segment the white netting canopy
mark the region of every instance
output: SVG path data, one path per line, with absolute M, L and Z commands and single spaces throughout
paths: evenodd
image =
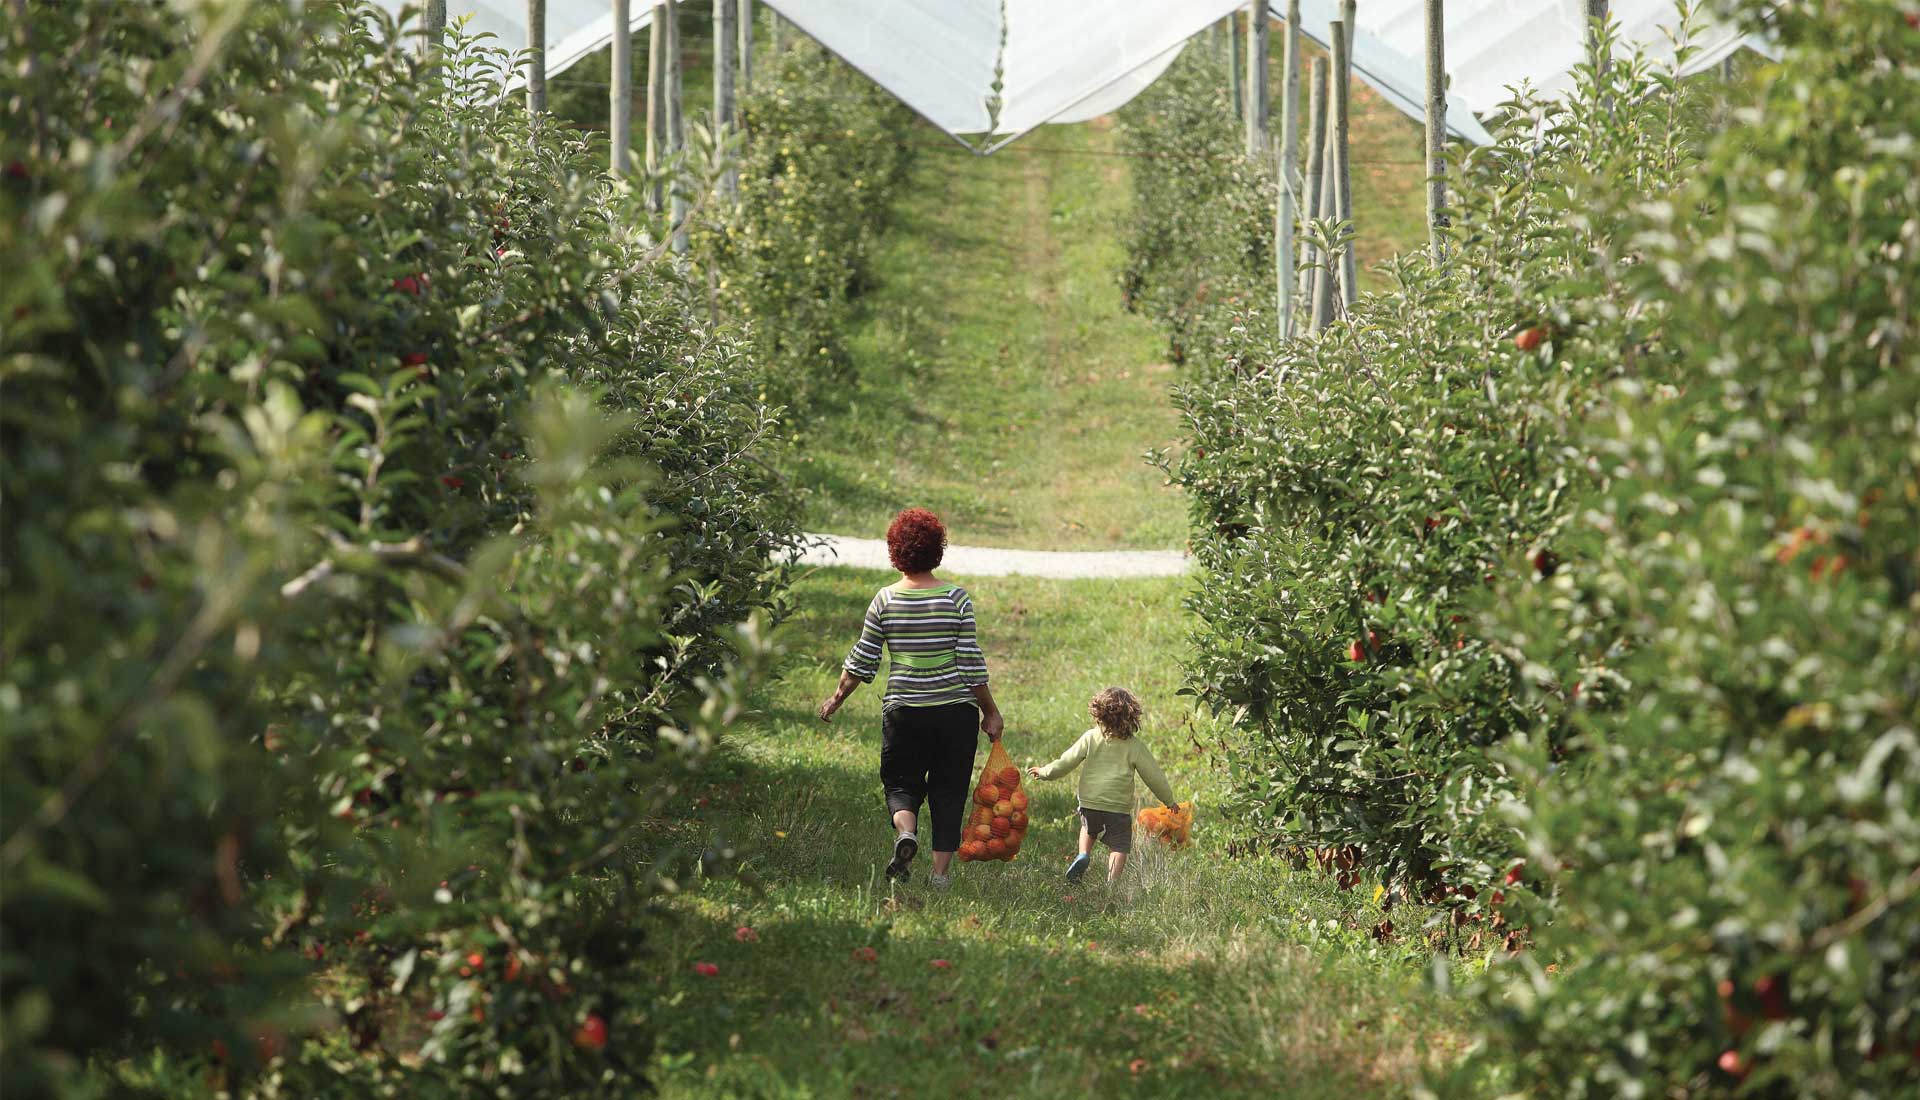
M 546 22 L 547 72 L 554 75 L 609 45 L 612 39 L 612 6 L 609 0 L 546 0 Z M 497 40 L 490 44 L 516 53 L 527 45 L 527 5 L 525 0 L 446 0 L 449 24 L 463 23 L 467 34 L 493 34 Z M 631 0 L 630 27 L 635 30 L 649 26 L 654 8 L 647 0 Z M 423 0 L 377 0 L 380 7 L 396 14 L 409 7 L 417 15 Z M 512 83 L 518 84 L 524 77 L 515 77 Z
M 1450 93 L 1479 114 L 1489 113 L 1510 97 L 1507 89 L 1525 81 L 1551 96 L 1571 90 L 1575 68 L 1585 60 L 1587 25 L 1585 0 L 1447 0 L 1445 7 L 1445 63 L 1451 82 Z M 1391 53 L 1419 60 L 1425 53 L 1424 0 L 1357 0 L 1358 35 Z M 1641 47 L 1652 60 L 1671 61 L 1675 51 L 1668 34 L 1678 32 L 1680 20 L 1674 0 L 1610 0 L 1609 17 L 1617 26 L 1619 52 Z M 1702 20 L 1690 44 L 1698 51 L 1681 70 L 1681 76 L 1707 69 L 1744 46 L 1769 52 L 1765 43 L 1731 28 Z M 1302 0 L 1302 29 L 1323 29 L 1338 7 L 1332 0 Z M 1396 104 L 1410 113 L 1418 113 L 1419 94 L 1411 102 Z
M 1245 5 L 1245 0 L 760 0 L 943 130 L 961 140 L 999 137 L 988 150 L 1046 123 L 1079 122 L 1113 111 L 1159 78 L 1192 36 Z M 1447 129 L 1462 139 L 1484 144 L 1491 139 L 1475 115 L 1492 111 L 1523 80 L 1549 94 L 1565 91 L 1585 53 L 1585 0 L 1447 0 L 1445 54 L 1450 81 Z M 1424 99 L 1424 0 L 1358 0 L 1353 48 L 1353 73 L 1408 116 L 1421 118 Z M 611 4 L 606 0 L 547 0 L 548 72 L 557 73 L 612 40 Z M 1609 14 L 1619 25 L 1620 49 L 1643 47 L 1655 58 L 1673 57 L 1667 30 L 1679 22 L 1672 0 L 1613 0 Z M 468 31 L 494 33 L 507 49 L 520 49 L 526 40 L 525 0 L 448 0 L 449 19 L 466 18 Z M 1742 46 L 1764 49 L 1764 44 L 1723 27 L 1703 24 L 1685 73 L 1708 67 Z M 1340 8 L 1337 0 L 1301 0 L 1301 33 L 1324 48 Z M 646 0 L 631 0 L 633 28 L 646 27 L 655 8 Z M 396 11 L 410 0 L 379 0 Z M 1284 13 L 1286 0 L 1274 0 L 1273 10 Z

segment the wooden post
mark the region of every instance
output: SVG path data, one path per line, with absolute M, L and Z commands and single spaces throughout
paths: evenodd
M 617 177 L 626 175 L 630 167 L 632 75 L 631 69 L 630 0 L 611 0 L 612 24 L 610 103 L 610 172 Z
M 1247 38 L 1248 53 L 1246 79 L 1247 96 L 1246 127 L 1246 142 L 1249 156 L 1260 156 L 1267 150 L 1269 143 L 1269 124 L 1270 98 L 1268 88 L 1268 36 L 1270 20 L 1268 0 L 1252 0 L 1248 7 L 1249 28 Z
M 1245 118 L 1243 65 L 1245 34 L 1241 13 L 1237 11 L 1229 16 L 1231 37 L 1229 53 L 1229 79 L 1232 90 L 1232 99 L 1236 120 Z
M 734 20 L 738 11 L 737 0 L 714 0 L 714 93 L 715 137 L 723 141 L 735 130 L 738 115 L 735 93 L 736 60 L 735 56 L 736 38 Z M 721 192 L 730 196 L 737 192 L 738 173 L 732 162 L 731 154 L 727 154 L 728 164 L 720 179 Z
M 681 63 L 681 44 L 678 26 L 678 0 L 667 0 L 663 8 L 667 23 L 667 140 L 669 155 L 676 160 L 685 149 L 685 137 L 683 107 L 683 77 Z M 686 254 L 689 244 L 685 224 L 689 211 L 688 199 L 679 181 L 677 165 L 667 181 L 669 197 L 669 214 L 673 228 L 672 248 L 675 253 Z
M 1305 198 L 1302 215 L 1307 221 L 1320 217 L 1323 205 L 1328 87 L 1328 67 L 1324 58 L 1314 57 L 1310 63 L 1309 89 L 1307 165 L 1302 183 Z M 1305 308 L 1312 311 L 1320 273 L 1316 249 L 1309 245 L 1304 249 L 1297 280 L 1297 289 Z
M 737 12 L 738 30 L 739 91 L 743 95 L 751 90 L 753 67 L 754 8 L 753 0 L 738 0 Z
M 1333 143 L 1337 156 L 1334 172 L 1336 191 L 1336 216 L 1347 223 L 1350 229 L 1349 240 L 1342 251 L 1340 292 L 1343 306 L 1350 307 L 1357 300 L 1357 266 L 1351 230 L 1354 220 L 1351 186 L 1349 101 L 1354 0 L 1344 0 L 1343 13 L 1348 17 L 1336 24 L 1337 32 L 1334 36 L 1335 74 L 1331 107 Z
M 1427 208 L 1431 254 L 1436 265 L 1445 260 L 1444 230 L 1447 225 L 1444 147 L 1446 136 L 1445 125 L 1447 80 L 1444 63 L 1444 25 L 1443 0 L 1425 0 L 1426 72 L 1425 136 L 1426 140 Z
M 1298 147 L 1299 25 L 1299 0 L 1289 0 L 1283 42 L 1283 62 L 1281 108 L 1282 115 L 1278 170 L 1279 201 L 1276 216 L 1276 288 L 1280 335 L 1284 340 L 1294 333 L 1293 293 L 1296 284 L 1294 251 L 1295 225 L 1299 210 Z
M 427 0 L 423 15 L 422 30 L 422 53 L 430 52 L 443 46 L 447 19 L 446 0 Z
M 1588 23 L 1587 43 L 1589 55 L 1597 78 L 1605 73 L 1610 63 L 1610 55 L 1605 42 L 1605 28 L 1609 15 L 1609 0 L 1586 0 L 1586 12 Z
M 645 167 L 649 181 L 649 208 L 657 214 L 663 207 L 663 198 L 659 178 L 665 153 L 665 134 L 667 126 L 666 91 L 667 45 L 668 40 L 664 3 L 655 3 L 649 28 L 648 88 L 645 151 Z
M 527 0 L 527 45 L 529 53 L 527 80 L 527 95 L 528 107 L 536 122 L 547 110 L 545 24 L 546 0 Z

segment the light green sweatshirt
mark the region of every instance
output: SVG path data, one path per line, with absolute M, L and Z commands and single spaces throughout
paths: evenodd
M 1114 740 L 1095 727 L 1087 731 L 1060 757 L 1039 770 L 1040 778 L 1049 780 L 1062 777 L 1084 763 L 1077 790 L 1079 803 L 1085 808 L 1131 814 L 1134 802 L 1133 780 L 1136 772 L 1162 804 L 1173 805 L 1175 800 L 1171 787 L 1148 747 L 1138 736 Z

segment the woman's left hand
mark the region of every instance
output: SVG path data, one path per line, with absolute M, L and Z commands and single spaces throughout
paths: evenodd
M 981 729 L 991 742 L 998 742 L 1001 738 L 1004 728 L 1004 720 L 997 711 L 983 716 L 981 720 Z

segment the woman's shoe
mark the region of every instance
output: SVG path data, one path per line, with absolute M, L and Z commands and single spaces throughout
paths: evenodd
M 904 833 L 899 835 L 894 846 L 893 858 L 886 867 L 886 874 L 891 879 L 902 882 L 906 881 L 910 874 L 910 864 L 917 852 L 917 838 L 912 833 Z
M 1077 854 L 1066 871 L 1066 881 L 1070 883 L 1078 883 L 1084 875 L 1090 863 L 1090 856 L 1085 853 Z

